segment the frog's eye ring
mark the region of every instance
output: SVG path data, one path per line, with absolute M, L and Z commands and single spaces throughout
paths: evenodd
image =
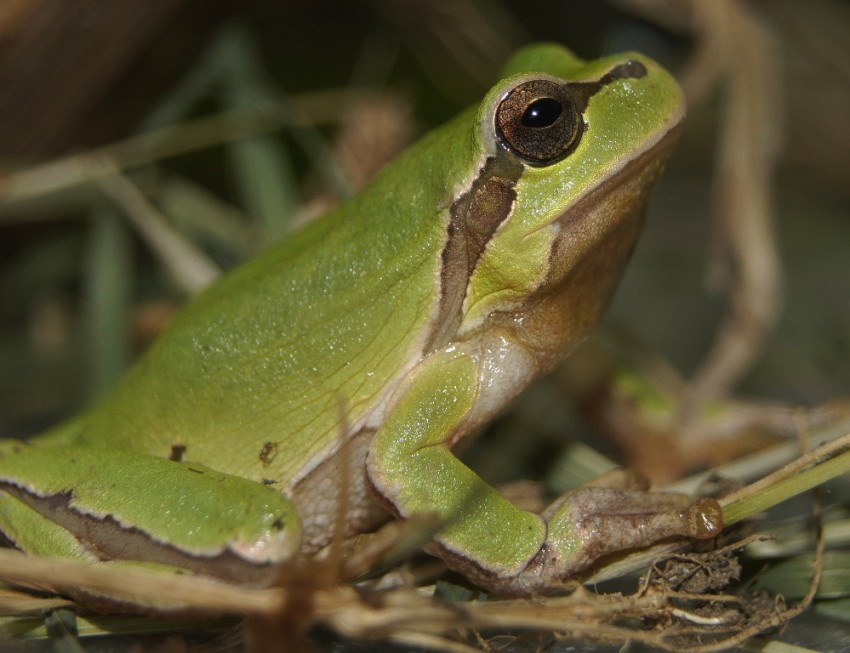
M 562 159 L 576 146 L 583 130 L 583 123 L 574 98 L 564 86 L 549 80 L 532 80 L 518 85 L 508 92 L 498 104 L 495 114 L 496 131 L 503 145 L 510 151 L 530 165 L 539 166 L 549 165 Z

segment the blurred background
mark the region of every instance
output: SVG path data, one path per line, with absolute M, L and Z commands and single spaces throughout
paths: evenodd
M 564 443 L 579 438 L 662 482 L 725 462 L 776 439 L 791 438 L 846 418 L 850 376 L 850 4 L 840 0 L 593 0 L 336 0 L 295 1 L 232 0 L 5 0 L 0 6 L 0 437 L 16 437 L 37 432 L 85 406 L 105 391 L 166 324 L 174 309 L 225 271 L 354 193 L 410 142 L 483 96 L 511 51 L 530 41 L 558 40 L 586 58 L 636 49 L 657 59 L 681 78 L 690 105 L 685 134 L 649 209 L 647 228 L 603 328 L 552 377 L 539 383 L 467 453 L 484 476 L 495 483 L 520 477 L 545 478 L 554 491 L 585 478 L 562 465 Z M 847 483 L 832 498 L 847 503 Z

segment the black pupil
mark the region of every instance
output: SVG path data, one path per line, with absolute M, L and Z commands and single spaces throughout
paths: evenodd
M 523 126 L 531 128 L 544 128 L 549 127 L 554 124 L 563 111 L 563 107 L 559 101 L 551 98 L 541 98 L 533 102 L 528 106 L 523 114 L 521 121 Z

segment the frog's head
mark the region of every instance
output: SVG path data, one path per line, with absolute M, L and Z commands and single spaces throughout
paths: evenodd
M 540 368 L 547 368 L 590 331 L 606 307 L 639 233 L 645 202 L 675 142 L 684 113 L 683 95 L 674 79 L 654 62 L 638 54 L 626 54 L 585 63 L 560 46 L 538 45 L 519 52 L 508 65 L 506 76 L 492 88 L 479 106 L 474 130 L 481 156 L 480 172 L 451 208 L 451 226 L 443 261 L 462 260 L 464 265 L 443 266 L 443 310 L 453 306 L 459 321 L 457 333 L 461 338 L 482 328 L 501 328 L 534 351 Z

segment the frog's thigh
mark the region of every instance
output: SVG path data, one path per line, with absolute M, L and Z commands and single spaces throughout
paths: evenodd
M 488 575 L 510 577 L 520 573 L 540 550 L 547 533 L 542 518 L 518 508 L 502 497 L 451 453 L 449 446 L 455 435 L 465 431 L 465 422 L 473 408 L 477 393 L 478 372 L 475 359 L 462 353 L 436 355 L 414 371 L 407 390 L 376 435 L 367 459 L 367 473 L 375 491 L 391 509 L 402 517 L 431 512 L 439 514 L 448 524 L 436 539 L 439 550 L 452 566 L 467 573 L 474 567 Z
M 55 557 L 152 562 L 239 582 L 260 583 L 270 580 L 277 565 L 293 556 L 300 545 L 300 526 L 292 502 L 271 487 L 194 464 L 181 463 L 142 454 L 81 446 L 67 447 L 17 445 L 0 451 L 0 528 L 21 550 Z

